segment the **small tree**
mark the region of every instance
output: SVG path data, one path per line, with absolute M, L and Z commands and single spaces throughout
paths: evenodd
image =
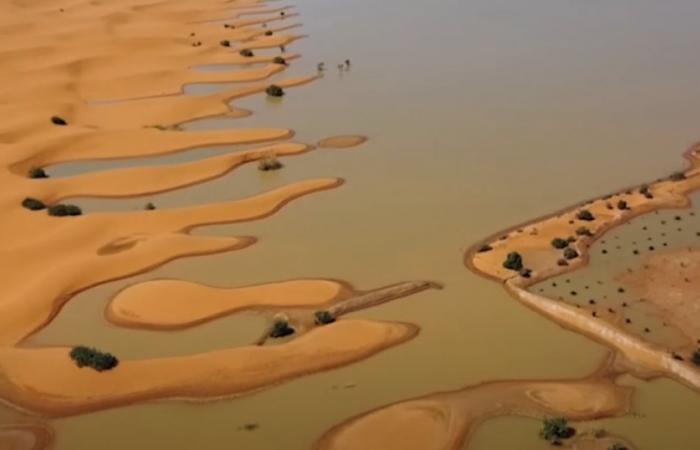
M 522 256 L 516 252 L 512 252 L 507 255 L 506 259 L 503 263 L 503 267 L 510 270 L 516 271 L 520 271 L 523 267 L 523 261 Z
M 551 241 L 551 245 L 555 248 L 558 249 L 562 249 L 567 248 L 569 244 L 568 240 L 567 240 L 560 238 L 555 238 Z
M 40 200 L 34 198 L 28 197 L 22 201 L 22 206 L 27 209 L 34 211 L 36 211 L 41 210 L 46 208 L 46 205 Z
M 540 433 L 540 437 L 541 437 L 553 445 L 560 445 L 560 440 L 571 438 L 575 433 L 575 429 L 569 426 L 567 418 L 561 417 L 554 418 L 545 418 L 543 422 L 543 427 Z
M 269 86 L 268 86 L 265 91 L 269 96 L 276 97 L 281 97 L 285 94 L 282 88 L 279 86 L 273 84 Z
M 272 338 L 281 338 L 292 334 L 296 331 L 292 327 L 291 328 L 286 320 L 279 320 L 274 323 L 269 335 Z
M 49 178 L 48 174 L 47 174 L 43 168 L 33 168 L 28 171 L 28 174 L 29 178 L 36 179 Z
M 577 258 L 579 256 L 578 252 L 575 249 L 568 247 L 564 250 L 563 255 L 565 259 L 569 260 Z
M 583 221 L 591 221 L 595 220 L 595 218 L 592 213 L 588 210 L 587 209 L 583 209 L 577 212 L 576 218 Z
M 89 367 L 99 372 L 112 369 L 117 366 L 119 362 L 117 358 L 112 354 L 100 351 L 94 348 L 83 346 L 77 346 L 72 349 L 69 354 L 70 358 L 74 361 L 79 368 L 85 367 Z

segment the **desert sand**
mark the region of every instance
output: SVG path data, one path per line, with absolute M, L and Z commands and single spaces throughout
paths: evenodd
M 253 345 L 179 357 L 119 361 L 119 365 L 106 373 L 79 367 L 69 358 L 70 347 L 35 348 L 19 346 L 29 335 L 46 326 L 75 294 L 102 283 L 147 271 L 177 258 L 243 249 L 257 242 L 256 236 L 210 236 L 189 234 L 195 227 L 264 219 L 295 199 L 340 187 L 344 181 L 334 176 L 301 180 L 254 196 L 180 208 L 119 212 L 87 212 L 78 216 L 57 217 L 21 206 L 28 197 L 50 206 L 84 197 L 105 198 L 138 197 L 183 188 L 225 175 L 245 164 L 266 158 L 299 156 L 313 149 L 310 145 L 290 141 L 295 132 L 286 128 L 236 129 L 221 131 L 183 131 L 183 123 L 214 116 L 240 117 L 249 113 L 229 103 L 246 96 L 263 95 L 273 75 L 280 74 L 301 56 L 281 48 L 303 38 L 290 6 L 271 7 L 259 0 L 154 2 L 145 0 L 127 0 L 118 2 L 82 1 L 19 1 L 0 4 L 0 57 L 4 69 L 0 75 L 1 113 L 5 119 L 0 124 L 0 203 L 3 208 L 0 249 L 4 261 L 13 261 L 4 271 L 4 289 L 0 305 L 0 398 L 25 412 L 58 417 L 138 402 L 165 399 L 201 400 L 253 392 L 293 378 L 355 362 L 415 337 L 419 330 L 412 324 L 343 319 L 317 328 L 313 323 L 297 337 L 278 345 Z M 254 287 L 213 288 L 173 280 L 131 287 L 127 299 L 115 302 L 110 318 L 123 325 L 150 324 L 161 328 L 191 326 L 266 301 L 273 305 L 331 305 L 335 299 L 352 298 L 347 283 L 324 280 L 295 280 Z M 252 145 L 256 147 L 179 164 L 136 167 L 83 173 L 67 177 L 31 178 L 29 172 L 69 162 L 153 157 L 210 146 Z M 44 447 L 49 441 L 44 435 L 19 423 L 1 430 L 1 440 L 18 449 Z M 361 308 L 433 287 L 431 283 L 409 283 L 362 298 Z M 183 95 L 184 84 L 201 83 L 237 83 L 219 93 L 196 96 Z M 286 89 L 315 81 L 317 74 L 276 80 L 275 84 Z M 168 309 L 152 301 L 149 288 L 164 292 L 176 307 Z M 217 73 L 198 70 L 198 65 L 239 64 L 239 69 Z M 183 292 L 206 296 L 199 305 L 183 302 Z M 250 57 L 243 50 L 261 51 Z

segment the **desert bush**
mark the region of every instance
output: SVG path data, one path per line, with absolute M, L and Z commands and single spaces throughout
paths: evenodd
M 78 216 L 82 214 L 81 208 L 75 205 L 69 204 L 56 204 L 48 207 L 48 214 L 51 216 L 63 217 L 66 216 Z
M 531 269 L 523 267 L 523 268 L 519 270 L 519 275 L 524 278 L 530 278 L 532 274 L 532 273 Z
M 46 205 L 40 200 L 34 198 L 28 197 L 22 201 L 22 206 L 27 209 L 34 211 L 36 211 L 41 210 L 46 208 Z
M 479 253 L 489 252 L 489 251 L 493 250 L 493 247 L 487 244 L 482 244 L 477 251 Z
M 266 31 L 265 34 L 264 32 L 265 36 L 270 36 L 274 33 L 270 30 Z
M 700 349 L 697 349 L 693 354 L 691 358 L 691 360 L 695 365 L 700 366 Z
M 272 62 L 275 64 L 286 65 L 288 65 L 287 64 L 286 60 L 283 57 L 279 56 L 275 56 L 277 57 L 274 57 Z
M 580 236 L 593 236 L 593 234 L 589 228 L 584 226 L 583 226 L 576 229 L 576 234 Z
M 226 47 L 230 47 L 230 41 L 226 40 L 222 40 L 221 42 L 220 40 L 220 45 Z
M 63 126 L 67 125 L 67 121 L 64 119 L 58 116 L 52 116 L 51 118 L 51 122 L 56 125 Z
M 296 331 L 292 327 L 291 328 L 286 320 L 279 320 L 274 323 L 269 335 L 272 338 L 281 338 L 292 334 Z
M 244 57 L 253 57 L 254 55 L 253 51 L 249 49 L 244 49 L 240 50 L 239 54 Z
M 580 220 L 587 221 L 591 221 L 595 220 L 595 218 L 592 213 L 588 210 L 587 209 L 583 209 L 577 212 L 576 218 Z
M 146 210 L 155 210 L 156 208 L 155 204 L 151 202 L 150 202 L 146 204 L 145 207 Z
M 569 244 L 568 240 L 567 240 L 560 238 L 555 238 L 551 241 L 551 245 L 555 248 L 558 249 L 562 249 L 567 248 Z
M 561 417 L 554 418 L 545 418 L 543 422 L 543 427 L 540 433 L 540 437 L 541 437 L 553 445 L 559 445 L 561 440 L 571 438 L 575 433 L 575 429 L 569 426 L 567 418 Z
M 34 179 L 49 178 L 48 174 L 47 174 L 43 168 L 33 168 L 28 171 L 28 177 Z
M 76 364 L 80 368 L 85 367 L 89 367 L 99 372 L 115 368 L 119 362 L 115 356 L 109 353 L 102 352 L 94 348 L 83 346 L 76 346 L 70 352 L 70 357 Z
M 281 97 L 285 94 L 282 88 L 279 86 L 273 84 L 269 86 L 268 86 L 265 91 L 269 96 L 276 97 Z
M 669 179 L 673 181 L 680 181 L 686 179 L 686 177 L 685 173 L 680 171 L 676 171 L 669 176 Z
M 575 258 L 579 256 L 578 252 L 574 249 L 569 247 L 565 249 L 564 250 L 563 254 L 565 259 L 570 260 Z
M 318 311 L 314 313 L 315 319 L 315 323 L 318 325 L 324 325 L 332 323 L 336 320 L 330 312 L 326 310 L 321 310 L 323 311 Z
M 561 258 L 557 260 L 557 265 L 560 266 L 567 266 L 570 264 L 563 258 Z
M 522 256 L 516 252 L 512 252 L 507 255 L 506 259 L 503 263 L 503 267 L 510 270 L 516 271 L 520 271 L 523 267 L 523 263 Z
M 274 156 L 269 156 L 262 159 L 258 164 L 258 170 L 263 171 L 267 171 L 278 170 L 282 168 L 283 164 Z
M 625 210 L 629 209 L 629 207 L 626 201 L 624 200 L 619 200 L 617 204 L 617 208 L 620 210 Z

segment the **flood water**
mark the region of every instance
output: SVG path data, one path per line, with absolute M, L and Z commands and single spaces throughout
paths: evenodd
M 471 274 L 462 264 L 463 250 L 484 236 L 582 200 L 656 178 L 682 167 L 681 153 L 700 136 L 700 58 L 699 2 L 695 1 L 452 0 L 430 3 L 407 0 L 294 0 L 305 37 L 287 48 L 302 55 L 282 77 L 315 73 L 316 62 L 326 61 L 326 76 L 306 86 L 290 89 L 280 103 L 259 94 L 233 103 L 254 113 L 249 117 L 192 122 L 187 128 L 276 127 L 295 129 L 297 141 L 310 143 L 336 134 L 365 134 L 370 142 L 356 149 L 319 151 L 284 159 L 284 170 L 262 174 L 249 164 L 215 181 L 169 193 L 127 200 L 76 199 L 88 211 L 139 209 L 149 200 L 164 208 L 244 197 L 304 178 L 339 176 L 348 182 L 340 188 L 298 199 L 267 219 L 241 224 L 200 228 L 195 233 L 258 236 L 259 243 L 242 251 L 175 261 L 149 273 L 89 290 L 70 301 L 51 325 L 28 340 L 27 345 L 95 345 L 127 359 L 192 353 L 254 341 L 266 319 L 253 313 L 234 315 L 186 331 L 160 332 L 120 329 L 103 320 L 104 305 L 117 291 L 136 281 L 173 277 L 224 287 L 303 277 L 341 278 L 364 290 L 416 278 L 442 282 L 446 289 L 423 293 L 354 315 L 358 317 L 416 323 L 422 328 L 417 339 L 351 366 L 295 380 L 242 398 L 202 403 L 167 401 L 133 406 L 49 421 L 56 430 L 56 450 L 188 449 L 305 450 L 329 427 L 355 415 L 392 401 L 495 379 L 549 379 L 585 376 L 603 359 L 606 349 L 583 337 L 564 330 L 512 300 L 499 285 Z M 689 423 L 700 408 L 700 396 L 670 381 L 624 380 L 637 387 L 634 416 L 593 423 L 634 440 L 641 450 L 697 448 L 697 432 Z M 507 418 L 490 421 L 476 434 L 471 450 L 545 449 L 537 439 L 538 423 L 532 419 Z M 48 170 L 54 177 L 124 166 L 119 162 L 62 165 Z M 193 151 L 126 164 L 175 163 L 239 148 Z M 192 96 L 232 87 L 191 85 L 185 90 Z M 335 65 L 350 57 L 352 68 L 340 74 Z M 251 432 L 241 427 L 252 422 L 260 426 Z

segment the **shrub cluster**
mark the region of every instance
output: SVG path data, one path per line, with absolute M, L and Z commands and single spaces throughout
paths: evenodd
M 40 200 L 34 198 L 28 197 L 22 201 L 22 206 L 27 209 L 34 211 L 36 211 L 41 210 L 46 208 L 46 205 Z
M 263 171 L 269 171 L 282 169 L 283 165 L 275 156 L 269 156 L 271 157 L 266 157 L 261 160 L 258 165 L 258 170 Z
M 332 323 L 336 320 L 330 312 L 326 310 L 321 310 L 323 311 L 319 311 L 315 312 L 315 323 L 318 325 L 324 325 Z
M 269 335 L 272 338 L 281 338 L 292 334 L 296 331 L 292 327 L 291 328 L 286 320 L 279 320 L 274 323 Z
M 80 368 L 85 367 L 89 367 L 99 372 L 112 369 L 118 365 L 119 361 L 115 356 L 109 353 L 102 352 L 94 348 L 83 346 L 76 346 L 70 352 L 70 357 L 76 364 Z
M 588 210 L 587 209 L 583 209 L 577 212 L 576 218 L 583 221 L 591 221 L 595 220 L 595 218 L 592 213 Z
M 28 171 L 28 177 L 34 179 L 49 178 L 48 174 L 47 174 L 43 168 L 33 168 Z
M 589 228 L 584 226 L 583 226 L 576 229 L 576 234 L 580 236 L 589 236 L 589 237 L 593 236 L 593 234 Z
M 560 238 L 555 238 L 551 241 L 551 245 L 555 248 L 558 249 L 562 249 L 567 248 L 569 244 L 568 240 L 567 240 Z
M 51 216 L 63 217 L 64 216 L 78 216 L 82 214 L 81 208 L 75 205 L 69 204 L 57 204 L 49 207 L 48 210 L 48 214 Z
M 565 259 L 570 260 L 578 257 L 579 256 L 578 252 L 575 249 L 568 247 L 564 250 L 563 254 Z
M 561 417 L 554 418 L 545 418 L 543 422 L 543 427 L 540 433 L 540 437 L 541 437 L 553 445 L 559 445 L 561 444 L 560 440 L 570 438 L 575 435 L 576 432 L 574 428 L 569 426 L 567 418 Z
M 669 179 L 673 181 L 680 181 L 686 179 L 686 177 L 685 173 L 680 171 L 676 171 L 670 175 Z
M 516 271 L 520 271 L 523 267 L 523 263 L 522 256 L 516 252 L 512 252 L 507 255 L 506 259 L 503 263 L 503 267 L 510 270 Z
M 285 94 L 283 89 L 279 86 L 273 84 L 269 86 L 268 86 L 265 91 L 269 96 L 276 97 L 281 97 Z

